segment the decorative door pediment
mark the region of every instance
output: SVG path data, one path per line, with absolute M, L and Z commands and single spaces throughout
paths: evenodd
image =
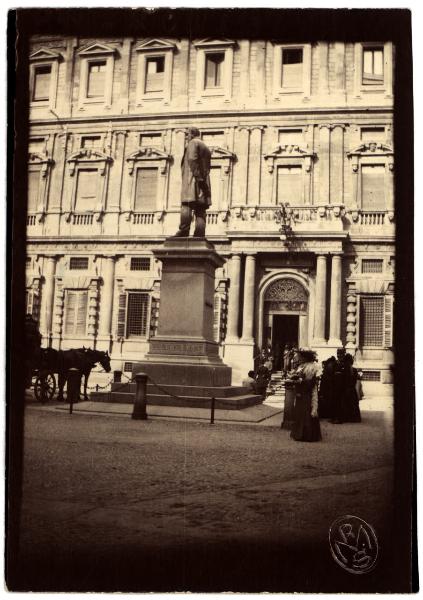
M 285 311 L 302 312 L 307 311 L 308 301 L 308 295 L 306 290 L 300 283 L 293 279 L 289 278 L 283 278 L 275 281 L 267 288 L 264 296 L 264 300 L 268 305 L 269 309 Z

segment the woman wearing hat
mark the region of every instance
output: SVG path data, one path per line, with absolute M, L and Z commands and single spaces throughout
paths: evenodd
M 312 442 L 321 440 L 321 434 L 318 413 L 318 379 L 320 375 L 320 369 L 316 360 L 316 356 L 315 352 L 309 349 L 299 349 L 297 353 L 299 364 L 297 368 L 289 373 L 288 379 L 295 383 L 295 401 L 293 418 L 294 422 L 291 432 L 291 437 L 297 441 L 305 441 Z

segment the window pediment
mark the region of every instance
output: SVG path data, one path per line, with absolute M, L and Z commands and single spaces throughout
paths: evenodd
M 211 159 L 212 163 L 216 163 L 221 165 L 225 174 L 229 173 L 231 165 L 235 160 L 236 157 L 234 153 L 230 152 L 230 151 L 218 146 L 210 146 L 211 155 Z
M 39 165 L 41 168 L 41 172 L 43 179 L 47 176 L 49 169 L 54 163 L 53 159 L 50 158 L 47 154 L 32 152 L 28 156 L 29 165 Z
M 62 60 L 62 55 L 45 48 L 42 48 L 30 55 L 30 62 L 39 61 L 53 61 Z
M 153 39 L 142 43 L 135 48 L 136 52 L 163 51 L 176 51 L 176 45 L 172 43 L 162 39 Z
M 68 158 L 69 170 L 71 176 L 73 176 L 75 172 L 76 165 L 80 163 L 91 164 L 98 166 L 101 176 L 105 174 L 107 165 L 114 161 L 112 158 L 97 150 L 89 148 L 82 148 Z
M 384 155 L 384 156 L 393 154 L 393 148 L 386 144 L 375 142 L 369 142 L 361 144 L 354 150 L 348 153 L 348 156 L 373 155 Z
M 84 57 L 102 55 L 111 55 L 116 53 L 116 48 L 103 44 L 95 43 L 80 51 L 79 55 Z
M 206 38 L 198 41 L 194 42 L 194 47 L 199 48 L 205 49 L 210 48 L 218 48 L 234 46 L 236 45 L 236 41 L 225 38 L 217 39 L 210 38 Z
M 161 174 L 165 174 L 168 162 L 170 161 L 172 157 L 166 153 L 154 147 L 144 147 L 139 149 L 130 155 L 127 159 L 128 169 L 129 175 L 133 174 L 135 163 L 141 161 L 160 161 L 160 170 Z
M 265 160 L 268 161 L 268 171 L 272 173 L 274 169 L 274 162 L 283 159 L 304 159 L 306 171 L 310 171 L 312 162 L 315 158 L 315 153 L 311 152 L 307 149 L 295 144 L 285 144 L 283 145 L 279 144 L 272 152 L 264 156 Z

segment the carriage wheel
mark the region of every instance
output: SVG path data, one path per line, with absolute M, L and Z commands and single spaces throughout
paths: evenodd
M 50 372 L 38 375 L 34 384 L 34 391 L 36 399 L 41 402 L 47 402 L 53 398 L 56 390 L 56 382 L 54 374 Z

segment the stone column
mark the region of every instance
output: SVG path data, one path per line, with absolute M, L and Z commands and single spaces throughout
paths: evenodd
M 103 258 L 102 273 L 103 284 L 101 290 L 99 324 L 99 336 L 105 338 L 110 339 L 111 331 L 113 305 L 114 287 L 115 263 L 115 256 L 108 256 Z
M 332 262 L 331 284 L 330 299 L 330 318 L 329 345 L 338 347 L 341 345 L 340 334 L 341 305 L 342 291 L 342 260 L 341 255 L 332 255 Z
M 51 333 L 52 329 L 53 305 L 55 284 L 56 256 L 49 256 L 44 258 L 45 265 L 44 266 L 43 273 L 45 281 L 42 291 L 40 319 L 40 331 L 43 336 L 47 336 Z
M 317 255 L 316 278 L 315 310 L 314 334 L 315 342 L 316 345 L 326 344 L 325 335 L 326 302 L 326 289 L 327 267 L 327 259 L 326 255 Z
M 239 339 L 238 332 L 239 310 L 240 288 L 240 279 L 241 255 L 233 255 L 231 259 L 230 268 L 230 281 L 227 324 L 227 335 L 226 342 L 233 342 Z
M 253 343 L 254 307 L 255 281 L 255 255 L 250 254 L 246 256 L 245 272 L 244 291 L 243 314 L 242 342 L 247 343 Z
M 330 169 L 330 158 L 329 149 L 331 124 L 320 124 L 319 145 L 319 162 L 320 166 L 319 175 L 319 205 L 327 205 L 330 201 L 329 193 Z

